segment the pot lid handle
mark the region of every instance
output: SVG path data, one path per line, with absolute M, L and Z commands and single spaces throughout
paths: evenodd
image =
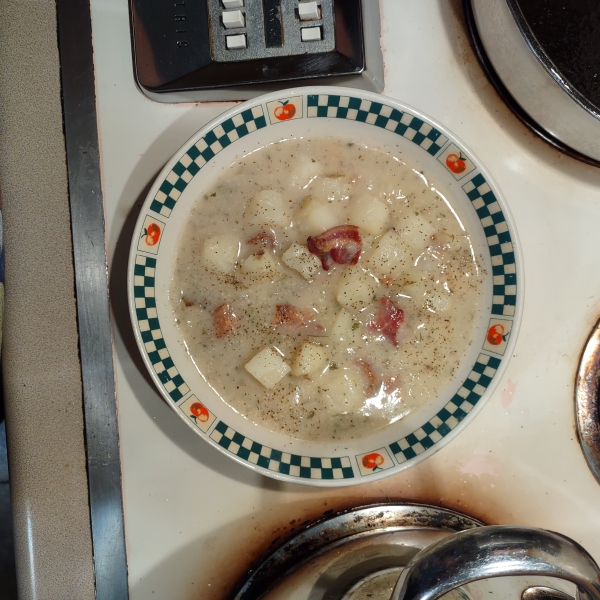
M 579 600 L 600 600 L 600 570 L 590 555 L 579 544 L 560 534 L 535 528 L 504 526 L 491 526 L 477 528 L 457 533 L 427 547 L 417 554 L 405 568 L 394 589 L 391 600 L 437 600 L 453 589 L 478 580 L 502 576 L 540 576 L 561 578 L 577 584 Z

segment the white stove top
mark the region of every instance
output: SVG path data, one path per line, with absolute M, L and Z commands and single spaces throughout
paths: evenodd
M 133 225 L 146 190 L 166 161 L 196 130 L 231 105 L 224 103 L 160 105 L 144 97 L 134 85 L 127 4 L 121 0 L 92 0 L 102 171 L 116 323 L 115 339 L 126 537 L 131 599 L 223 600 L 234 583 L 274 541 L 307 520 L 313 520 L 327 511 L 391 499 L 417 501 L 453 508 L 491 523 L 539 526 L 560 532 L 577 540 L 600 562 L 600 490 L 586 464 L 575 433 L 573 389 L 579 354 L 600 312 L 597 235 L 600 218 L 600 171 L 559 154 L 526 130 L 496 95 L 477 64 L 464 29 L 460 0 L 407 2 L 381 0 L 382 42 L 386 75 L 385 94 L 420 109 L 455 132 L 484 162 L 504 193 L 517 225 L 524 258 L 526 295 L 523 321 L 514 356 L 492 399 L 459 437 L 428 460 L 398 475 L 372 484 L 336 489 L 313 488 L 266 479 L 237 464 L 203 442 L 173 413 L 150 383 L 135 346 L 126 308 L 125 267 Z

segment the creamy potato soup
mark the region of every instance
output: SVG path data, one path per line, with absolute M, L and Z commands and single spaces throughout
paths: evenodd
M 338 138 L 289 139 L 252 152 L 226 170 L 211 190 L 197 200 L 179 243 L 171 292 L 173 311 L 188 352 L 198 370 L 222 400 L 250 421 L 304 440 L 345 440 L 363 436 L 395 422 L 436 396 L 451 380 L 468 348 L 479 308 L 482 277 L 481 258 L 476 256 L 468 234 L 448 200 L 418 171 L 392 153 Z

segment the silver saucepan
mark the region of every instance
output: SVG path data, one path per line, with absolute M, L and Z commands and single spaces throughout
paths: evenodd
M 443 597 L 448 600 L 552 600 L 600 600 L 600 571 L 591 556 L 577 543 L 559 534 L 535 528 L 504 526 L 488 526 L 464 514 L 432 506 L 390 503 L 356 508 L 323 519 L 299 532 L 273 552 L 251 572 L 231 600 L 391 600 L 435 600 Z

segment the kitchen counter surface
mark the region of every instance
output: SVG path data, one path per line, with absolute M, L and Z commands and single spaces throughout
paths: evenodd
M 20 600 L 94 599 L 94 570 L 88 496 L 81 381 L 68 187 L 61 100 L 60 67 L 57 40 L 55 3 L 38 0 L 3 2 L 0 6 L 0 189 L 2 195 L 1 244 L 5 247 L 6 299 L 2 328 L 3 399 L 5 406 L 18 591 Z M 7 566 L 0 563 L 0 598 L 14 598 L 1 571 Z M 3 522 L 2 533 L 9 531 Z
M 122 0 L 91 0 L 103 188 L 105 204 L 114 331 L 126 539 L 131 599 L 140 600 L 151 598 L 224 600 L 236 581 L 262 553 L 302 523 L 329 511 L 388 499 L 418 501 L 452 508 L 491 523 L 532 525 L 556 530 L 577 540 L 600 562 L 600 491 L 583 458 L 575 430 L 573 397 L 575 373 L 581 350 L 600 313 L 600 283 L 596 243 L 600 211 L 600 171 L 563 156 L 529 133 L 502 103 L 480 70 L 468 41 L 459 0 L 381 1 L 385 94 L 420 109 L 455 132 L 486 165 L 504 193 L 517 225 L 525 266 L 525 313 L 514 355 L 491 400 L 463 433 L 432 457 L 413 468 L 382 481 L 341 489 L 325 489 L 278 482 L 258 475 L 228 459 L 198 438 L 168 407 L 151 384 L 135 345 L 126 302 L 126 262 L 134 223 L 145 194 L 159 170 L 188 137 L 231 104 L 159 104 L 147 99 L 134 87 L 127 6 Z

